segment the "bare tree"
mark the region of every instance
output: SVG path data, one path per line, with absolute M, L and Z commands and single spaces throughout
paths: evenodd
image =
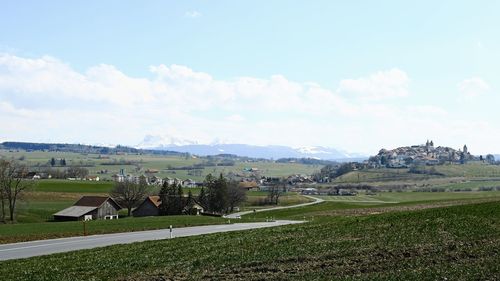
M 270 186 L 269 185 L 268 194 L 268 200 L 273 204 L 278 205 L 279 201 L 279 198 L 286 188 L 284 183 L 279 183 L 281 184 L 274 184 Z
M 127 180 L 121 182 L 116 182 L 114 187 L 110 193 L 110 196 L 121 206 L 127 209 L 128 216 L 130 216 L 132 208 L 136 207 L 142 202 L 149 192 L 149 188 L 146 182 L 141 180 L 137 183 Z
M 72 165 L 66 171 L 67 177 L 76 178 L 85 178 L 89 173 L 89 171 L 85 168 Z
M 25 179 L 28 173 L 28 167 L 13 161 L 8 161 L 0 160 L 0 190 L 1 212 L 1 221 L 5 223 L 6 211 L 6 206 L 8 209 L 9 220 L 13 223 L 15 216 L 16 204 L 21 195 L 33 185 L 33 181 Z
M 228 203 L 229 211 L 232 212 L 237 205 L 246 201 L 247 199 L 246 189 L 239 186 L 239 183 L 235 181 L 230 181 L 228 187 Z

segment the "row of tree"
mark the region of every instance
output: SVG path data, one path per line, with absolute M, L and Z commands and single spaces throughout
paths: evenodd
M 188 204 L 193 204 L 191 191 L 189 191 L 187 201 L 184 195 L 183 190 L 181 184 L 172 184 L 164 183 L 159 193 L 161 203 L 160 208 L 160 215 L 179 215 L 183 214 Z
M 354 162 L 346 162 L 348 163 L 336 164 L 332 164 L 326 165 L 322 168 L 321 168 L 320 172 L 313 175 L 314 179 L 317 181 L 321 181 L 325 178 L 333 179 L 339 177 L 352 171 L 355 169 L 359 169 L 362 168 L 362 164 Z
M 237 181 L 228 181 L 222 174 L 217 178 L 216 178 L 210 174 L 206 176 L 204 183 L 204 187 L 202 188 L 198 197 L 198 201 L 206 211 L 213 213 L 225 213 L 232 212 L 236 206 L 245 201 L 247 198 L 245 189 L 240 187 Z
M 240 187 L 236 181 L 229 181 L 221 174 L 217 179 L 210 174 L 205 179 L 204 184 L 197 198 L 194 198 L 190 190 L 185 197 L 182 186 L 176 183 L 172 184 L 164 183 L 158 194 L 160 201 L 160 215 L 177 215 L 184 214 L 186 210 L 191 210 L 194 204 L 199 204 L 207 212 L 220 214 L 225 213 L 232 212 L 236 206 L 244 202 L 247 198 L 245 189 Z M 140 205 L 145 198 L 153 192 L 148 185 L 145 178 L 141 177 L 138 182 L 126 181 L 116 183 L 110 194 L 122 207 L 126 208 L 129 216 L 130 216 L 132 209 Z
M 51 158 L 51 160 L 49 162 L 52 167 L 56 166 L 56 164 L 59 164 L 59 166 L 66 166 L 66 160 L 63 158 L 62 158 L 58 160 L 54 159 L 56 158 Z

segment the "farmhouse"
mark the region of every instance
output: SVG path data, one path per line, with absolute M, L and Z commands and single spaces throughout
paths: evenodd
M 134 217 L 152 216 L 156 216 L 160 215 L 160 209 L 161 201 L 159 196 L 149 196 L 135 209 L 134 209 L 132 213 Z M 203 207 L 194 199 L 192 197 L 190 201 L 188 197 L 183 197 L 183 202 L 186 207 L 182 210 L 184 214 L 193 215 L 200 215 L 203 211 Z
M 318 190 L 315 188 L 304 188 L 301 193 L 304 195 L 316 195 L 318 194 Z
M 126 178 L 125 177 L 123 174 L 116 174 L 112 176 L 112 179 L 116 182 L 124 182 Z
M 70 207 L 60 211 L 54 214 L 54 220 L 59 221 L 74 221 L 79 220 L 102 219 L 107 219 L 118 218 L 118 212 L 121 208 L 113 199 L 109 197 L 97 196 L 82 196 L 74 205 Z
M 192 198 L 191 202 L 187 202 L 186 206 L 183 211 L 185 214 L 190 215 L 198 215 L 202 214 L 204 210 L 202 206 L 193 199 Z
M 152 216 L 158 216 L 159 214 L 159 208 L 161 204 L 160 197 L 158 196 L 148 196 L 137 208 L 132 211 L 132 213 L 134 217 Z
M 241 181 L 243 182 L 239 182 L 238 186 L 247 190 L 258 190 L 259 186 L 257 182 L 253 181 Z
M 194 180 L 190 179 L 185 179 L 187 180 L 182 181 L 182 183 L 181 183 L 183 187 L 189 188 L 193 188 L 197 187 L 196 182 Z

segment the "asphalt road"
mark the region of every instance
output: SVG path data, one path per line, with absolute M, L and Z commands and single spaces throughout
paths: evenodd
M 325 201 L 325 200 L 311 196 L 303 195 L 304 196 L 311 199 L 316 200 L 311 202 L 294 205 L 286 206 L 281 206 L 263 209 L 256 209 L 255 212 L 259 212 L 271 211 L 276 210 L 287 209 L 291 208 L 302 207 L 317 204 Z M 249 214 L 254 213 L 253 209 L 252 211 L 247 211 L 239 212 L 231 214 L 224 216 L 227 218 L 231 218 L 233 219 L 245 215 Z
M 84 249 L 88 249 L 118 244 L 123 244 L 153 240 L 165 239 L 170 238 L 170 229 L 133 232 L 110 234 L 96 235 L 81 237 L 75 237 L 35 241 L 0 245 L 0 261 L 5 260 L 25 258 Z M 302 223 L 301 221 L 295 221 L 279 220 L 274 222 L 242 223 L 189 227 L 173 229 L 173 237 L 182 237 L 200 235 L 213 233 L 235 231 L 253 229 L 271 227 L 293 224 Z

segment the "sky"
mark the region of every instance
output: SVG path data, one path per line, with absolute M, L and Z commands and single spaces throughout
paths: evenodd
M 499 1 L 369 1 L 51 1 L 0 1 L 0 141 L 18 141 L 137 145 L 148 135 L 170 141 L 205 143 L 239 143 L 259 145 L 320 146 L 373 155 L 380 149 L 423 143 L 430 138 L 437 145 L 459 148 L 466 144 L 473 154 L 500 153 L 500 32 Z

